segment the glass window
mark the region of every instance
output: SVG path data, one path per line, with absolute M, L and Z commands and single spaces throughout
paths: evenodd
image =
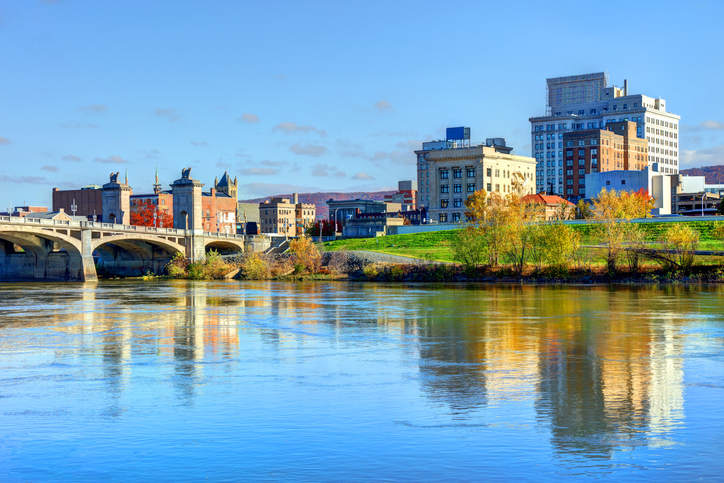
M 449 177 L 449 171 L 447 170 L 440 170 L 440 178 L 443 179 L 448 179 Z
M 460 213 L 453 213 L 452 216 L 452 220 L 453 222 L 457 222 L 460 221 Z
M 440 188 L 440 193 L 449 193 L 449 185 L 441 185 Z
M 468 183 L 467 186 L 467 192 L 471 193 L 474 192 L 475 192 L 475 183 Z
M 454 187 L 454 193 L 462 193 L 462 184 L 455 184 Z
M 454 178 L 462 178 L 462 169 L 454 169 L 453 172 Z
M 447 208 L 448 206 L 449 200 L 447 199 L 441 199 L 440 202 L 440 207 L 443 208 Z
M 447 222 L 447 214 L 445 213 L 440 213 L 439 216 L 439 221 L 440 223 L 444 223 Z
M 465 170 L 467 170 L 467 177 L 475 177 L 475 168 L 473 167 L 469 167 Z

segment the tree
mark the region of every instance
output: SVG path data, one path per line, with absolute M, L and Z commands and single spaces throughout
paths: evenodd
M 695 260 L 695 254 L 699 240 L 699 233 L 689 226 L 684 223 L 670 223 L 665 231 L 661 240 L 662 250 L 651 250 L 647 251 L 647 255 L 653 260 L 660 264 L 664 270 L 672 271 L 677 270 L 681 270 L 685 272 L 689 272 Z
M 592 217 L 593 213 L 591 209 L 591 205 L 587 203 L 582 199 L 578 201 L 576 206 L 577 218 L 582 219 L 588 219 Z
M 158 210 L 156 205 L 150 200 L 141 201 L 135 202 L 131 205 L 130 221 L 131 225 L 153 227 L 153 226 L 168 228 L 173 228 L 173 216 L 166 210 Z M 154 225 L 154 213 L 156 213 L 156 224 Z
M 292 254 L 296 271 L 301 272 L 317 273 L 321 265 L 321 256 L 315 244 L 311 242 L 310 238 L 305 237 L 292 240 L 289 244 L 289 249 Z
M 320 220 L 318 220 L 313 224 L 309 224 L 305 229 L 305 234 L 308 236 L 320 236 Z M 332 221 L 326 220 L 321 220 L 322 228 L 322 236 L 333 236 L 334 232 L 333 228 L 334 226 Z M 343 229 L 340 221 L 337 221 L 336 224 L 337 230 L 335 231 L 339 232 Z
M 638 226 L 634 225 L 629 222 L 632 218 L 648 217 L 655 200 L 643 189 L 635 193 L 625 191 L 607 190 L 602 190 L 594 200 L 593 217 L 599 222 L 598 233 L 607 248 L 606 260 L 609 273 L 615 272 L 617 261 L 628 240 L 640 238 L 635 232 L 639 230 Z

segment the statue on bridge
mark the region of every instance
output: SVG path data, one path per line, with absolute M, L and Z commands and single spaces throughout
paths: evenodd
M 182 179 L 190 179 L 190 173 L 192 168 L 190 167 L 182 169 Z
M 110 174 L 110 183 L 117 183 L 118 181 L 119 172 L 115 172 Z

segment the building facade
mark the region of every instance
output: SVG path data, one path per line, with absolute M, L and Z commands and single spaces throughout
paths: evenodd
M 399 203 L 402 207 L 402 211 L 409 211 L 416 210 L 418 205 L 417 202 L 417 198 L 418 188 L 416 180 L 398 181 L 398 192 L 384 196 L 384 202 L 389 203 Z
M 585 182 L 587 174 L 616 170 L 642 170 L 648 167 L 648 145 L 647 141 L 636 136 L 637 125 L 633 122 L 625 121 L 608 123 L 605 129 L 600 129 L 568 132 L 562 135 L 563 154 L 565 162 L 562 170 L 565 181 L 565 191 L 562 196 L 571 201 L 587 198 L 594 198 L 597 192 L 587 191 Z M 546 191 L 550 193 L 554 191 L 555 185 L 551 184 Z M 553 168 L 549 170 L 554 171 L 559 168 Z
M 472 146 L 467 143 L 459 143 L 450 139 L 423 143 L 423 149 L 416 151 L 419 188 L 419 206 L 427 210 L 428 221 L 442 223 L 455 223 L 464 219 L 465 205 L 466 198 L 478 190 L 483 189 L 489 192 L 496 192 L 504 195 L 513 191 L 516 184 L 523 187 L 525 194 L 534 192 L 535 185 L 536 159 L 512 154 L 512 148 L 507 146 L 503 138 L 489 138 L 486 143 Z
M 103 209 L 102 198 L 102 190 L 101 186 L 92 184 L 77 190 L 60 190 L 57 188 L 53 188 L 52 195 L 52 212 L 58 212 L 62 209 L 67 213 L 71 214 L 75 212 L 75 216 L 83 216 L 92 222 L 95 215 L 95 221 L 103 221 L 102 216 Z
M 259 209 L 260 229 L 261 233 L 271 233 L 289 236 L 304 236 L 305 228 L 314 222 L 316 215 L 316 205 L 309 203 L 299 203 L 296 192 L 291 199 L 287 198 L 273 198 L 259 204 Z
M 680 116 L 666 111 L 666 100 L 659 98 L 653 98 L 639 94 L 629 95 L 628 80 L 624 81 L 624 87 L 608 86 L 608 76 L 605 72 L 547 79 L 547 101 L 546 116 L 530 117 L 532 156 L 537 160 L 536 191 L 551 191 L 551 185 L 555 194 L 564 195 L 568 189 L 565 175 L 563 135 L 570 132 L 599 129 L 605 129 L 609 123 L 628 121 L 636 123 L 636 137 L 648 141 L 647 164 L 658 163 L 663 174 L 676 174 L 679 168 L 679 154 L 678 137 Z

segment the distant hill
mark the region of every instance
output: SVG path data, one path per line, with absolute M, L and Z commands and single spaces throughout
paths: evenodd
M 396 193 L 396 191 L 381 191 L 379 192 L 349 192 L 345 193 L 333 192 L 309 193 L 302 193 L 298 194 L 300 203 L 312 203 L 316 205 L 316 219 L 328 219 L 328 208 L 325 202 L 331 199 L 342 201 L 360 199 L 378 201 L 383 201 L 385 195 Z M 244 200 L 239 201 L 249 203 L 260 203 L 275 197 L 289 198 L 291 200 L 292 194 L 282 194 L 267 197 Z
M 724 165 L 720 165 L 718 166 L 706 166 L 698 168 L 680 169 L 679 173 L 683 175 L 692 176 L 705 176 L 705 182 L 708 184 L 715 184 L 724 183 Z

